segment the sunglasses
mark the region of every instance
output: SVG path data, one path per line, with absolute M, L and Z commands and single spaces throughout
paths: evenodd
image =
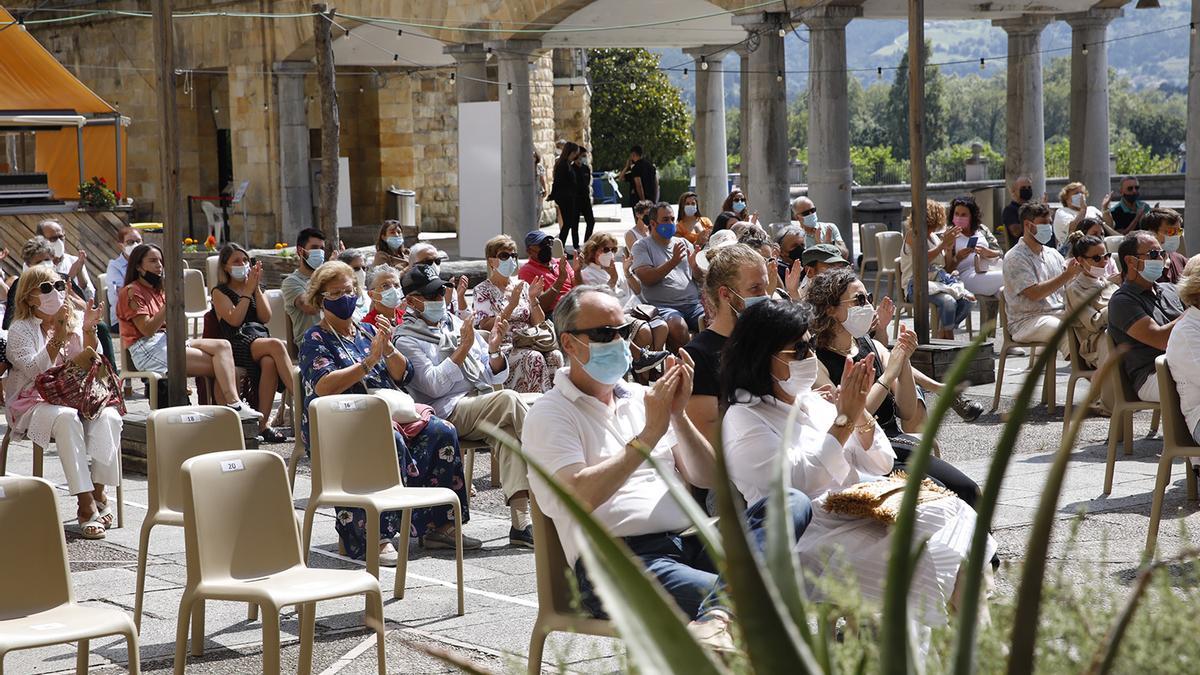
M 816 207 L 806 210 L 800 212 L 800 215 L 803 217 L 817 213 L 815 208 Z
M 617 247 L 605 247 L 600 249 L 599 248 L 600 253 L 617 253 Z
M 1145 257 L 1152 260 L 1161 260 L 1166 258 L 1166 252 L 1161 249 L 1154 249 L 1143 253 L 1137 254 L 1137 257 Z
M 1182 229 L 1178 227 L 1172 227 L 1165 228 L 1165 236 L 1177 236 L 1182 233 Z
M 589 341 L 599 343 L 608 343 L 619 337 L 624 340 L 628 340 L 631 336 L 633 324 L 630 322 L 617 326 L 603 326 L 592 328 L 582 329 L 566 330 L 561 332 L 577 335 L 584 335 L 588 337 Z
M 873 293 L 868 293 L 858 292 L 849 300 L 842 301 L 838 304 L 854 303 L 857 306 L 861 307 L 873 303 Z
M 808 358 L 811 354 L 811 346 L 807 340 L 801 339 L 795 343 L 794 348 L 789 350 L 781 350 L 778 354 L 787 355 L 794 355 L 794 360 L 800 360 Z
M 496 256 L 497 259 L 503 261 L 504 261 L 517 256 L 515 252 L 501 251 Z
M 1104 263 L 1108 256 L 1101 254 L 1102 255 L 1088 256 L 1081 256 L 1081 258 L 1092 261 L 1098 265 Z
M 53 283 L 49 282 L 43 282 L 39 285 L 39 289 L 42 294 L 48 294 L 55 291 L 60 292 L 65 292 L 66 288 L 66 284 L 63 280 L 59 280 Z

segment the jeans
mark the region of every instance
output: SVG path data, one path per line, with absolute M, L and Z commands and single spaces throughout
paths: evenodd
M 965 299 L 956 299 L 946 293 L 940 293 L 929 296 L 929 303 L 937 309 L 939 324 L 944 328 L 955 327 L 964 322 L 971 310 L 971 301 Z M 907 296 L 910 300 L 913 295 L 913 288 L 911 280 L 907 288 Z
M 624 542 L 671 596 L 689 619 L 694 619 L 713 609 L 721 608 L 724 582 L 718 575 L 714 564 L 697 536 L 683 537 L 676 533 L 666 532 L 625 537 Z M 767 499 L 763 498 L 752 505 L 744 512 L 752 549 L 760 553 L 764 550 L 766 542 L 765 520 Z M 608 617 L 580 558 L 576 561 L 575 568 L 582 606 L 594 617 L 604 619 Z M 786 498 L 796 537 L 800 536 L 812 519 L 812 507 L 809 498 L 797 490 L 789 489 Z
M 701 328 L 700 320 L 704 315 L 704 307 L 698 300 L 695 304 L 687 305 L 676 305 L 672 306 L 664 305 L 654 305 L 658 308 L 660 317 L 668 321 L 672 318 L 677 316 L 684 319 L 689 330 L 693 332 L 699 332 Z

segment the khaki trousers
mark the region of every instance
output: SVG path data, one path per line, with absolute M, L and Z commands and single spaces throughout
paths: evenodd
M 460 439 L 487 442 L 492 446 L 492 453 L 498 453 L 501 485 L 508 502 L 515 494 L 529 489 L 526 463 L 521 457 L 501 446 L 481 428 L 484 423 L 494 426 L 519 442 L 529 407 L 519 394 L 510 389 L 461 398 L 448 418 L 456 428 Z

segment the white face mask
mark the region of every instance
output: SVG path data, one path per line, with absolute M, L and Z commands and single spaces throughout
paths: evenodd
M 854 338 L 860 338 L 865 336 L 869 333 L 871 325 L 875 318 L 876 314 L 874 307 L 870 305 L 852 306 L 848 312 L 847 319 L 841 322 L 844 329 Z
M 1085 196 L 1081 193 L 1075 193 L 1071 200 L 1076 209 L 1084 208 L 1085 203 Z
M 683 209 L 686 216 L 690 217 L 695 215 L 698 209 L 697 205 L 691 204 L 686 204 Z
M 1097 279 L 1105 278 L 1107 270 L 1106 267 L 1097 267 L 1093 266 L 1089 263 L 1085 263 L 1085 272 L 1090 276 Z
M 61 238 L 51 242 L 49 244 L 53 257 L 56 259 L 62 258 L 65 254 L 65 240 Z
M 793 360 L 787 362 L 790 373 L 789 379 L 783 380 L 776 380 L 781 389 L 790 397 L 795 398 L 801 394 L 811 390 L 816 381 L 818 372 L 817 360 L 816 355 L 812 355 L 800 361 Z M 780 357 L 775 358 L 783 361 Z
M 139 243 L 134 243 L 126 244 L 123 248 L 123 253 L 126 258 L 129 258 L 136 247 L 140 245 L 140 241 Z
M 597 263 L 602 267 L 607 268 L 611 266 L 613 262 L 615 254 L 611 252 L 607 252 L 605 253 L 601 253 L 597 258 Z
M 248 278 L 250 268 L 249 264 L 245 264 L 239 265 L 230 268 L 229 273 L 230 276 L 233 280 L 242 281 Z

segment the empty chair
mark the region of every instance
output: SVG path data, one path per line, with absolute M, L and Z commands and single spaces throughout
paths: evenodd
M 1098 386 L 1093 377 L 1099 372 L 1094 368 L 1090 368 L 1080 355 L 1080 343 L 1073 328 L 1067 331 L 1066 338 L 1069 348 L 1069 355 L 1071 371 L 1069 375 L 1063 417 L 1063 431 L 1065 435 L 1072 416 L 1076 383 L 1081 379 L 1087 379 L 1092 386 Z
M 360 595 L 366 595 L 366 625 L 375 631 L 378 674 L 386 674 L 382 596 L 377 579 L 363 571 L 308 568 L 304 562 L 283 461 L 269 451 L 243 450 L 203 454 L 184 461 L 182 469 L 183 505 L 188 580 L 178 610 L 174 668 L 175 675 L 184 675 L 189 620 L 193 621 L 191 654 L 203 655 L 203 610 L 191 616 L 196 603 L 208 599 L 255 603 L 261 607 L 263 620 L 263 674 L 276 675 L 280 672 L 280 636 L 279 615 L 282 607 L 295 605 L 300 613 L 300 672 L 311 672 L 316 601 Z
M 194 338 L 201 336 L 204 315 L 209 310 L 209 301 L 203 272 L 199 270 L 184 269 L 184 306 L 186 319 L 188 323 L 190 336 Z
M 608 637 L 616 637 L 615 626 L 608 620 L 596 619 L 573 608 L 571 591 L 567 579 L 575 574 L 567 563 L 553 520 L 542 513 L 531 494 L 530 503 L 535 545 L 534 549 L 538 602 L 538 614 L 532 631 L 528 653 L 528 672 L 532 675 L 540 674 L 545 642 L 550 633 L 560 631 Z
M 1145 552 L 1147 556 L 1153 556 L 1162 512 L 1162 505 L 1166 490 L 1171 481 L 1171 471 L 1174 460 L 1179 458 L 1200 457 L 1200 446 L 1196 443 L 1187 427 L 1176 385 L 1165 355 L 1160 355 L 1155 362 L 1161 401 L 1161 414 L 1164 444 L 1158 467 L 1156 484 L 1154 490 Z M 1185 460 L 1185 472 L 1187 499 L 1197 501 L 1197 478 Z
M 220 207 L 209 201 L 201 201 L 201 208 L 206 218 L 209 231 L 215 238 L 219 246 L 223 240 L 226 227 L 226 219 Z
M 887 231 L 889 227 L 884 223 L 861 223 L 859 226 L 859 239 L 861 243 L 862 251 L 859 273 L 860 280 L 864 276 L 865 270 L 868 263 L 875 263 L 878 270 L 879 265 L 879 260 L 876 234 L 880 232 Z
M 1124 368 L 1118 363 L 1112 370 L 1105 385 L 1112 388 L 1113 409 L 1109 424 L 1107 462 L 1104 487 L 1104 494 L 1110 494 L 1115 467 L 1117 443 L 1123 438 L 1126 456 L 1133 454 L 1133 413 L 1144 410 L 1150 410 L 1154 412 L 1151 423 L 1150 436 L 1154 436 L 1157 430 L 1160 408 L 1160 403 L 1143 401 L 1138 398 L 1136 389 Z M 1107 331 L 1104 338 L 1108 343 L 1109 354 L 1120 360 L 1121 355 Z
M 204 278 L 206 282 L 207 289 L 210 293 L 216 285 L 219 277 L 218 273 L 219 265 L 219 255 L 211 255 L 206 257 L 205 262 L 205 273 Z
M 309 407 L 312 491 L 305 510 L 303 534 L 304 551 L 307 558 L 315 512 L 321 506 L 345 505 L 365 509 L 367 570 L 378 579 L 379 572 L 380 513 L 392 511 L 402 511 L 401 539 L 394 586 L 394 598 L 404 597 L 409 532 L 411 528 L 411 510 L 449 504 L 454 512 L 458 590 L 458 615 L 464 614 L 462 516 L 461 505 L 457 494 L 448 488 L 432 487 L 405 487 L 402 482 L 388 404 L 383 398 L 371 395 L 333 395 L 314 398 Z
M 186 459 L 208 452 L 244 449 L 244 441 L 239 414 L 226 406 L 183 406 L 152 411 L 147 420 L 146 432 L 148 496 L 147 514 L 140 531 L 134 613 L 134 622 L 139 630 L 143 606 L 145 577 L 150 533 L 155 525 L 183 527 L 183 494 L 181 480 L 181 466 Z
M 1104 242 L 1106 249 L 1109 253 L 1115 253 L 1124 237 L 1123 235 L 1104 236 Z
M 303 383 L 298 366 L 293 366 L 292 372 L 293 382 L 293 397 L 292 401 L 294 444 L 293 451 L 289 459 L 288 468 L 289 485 L 294 490 L 296 472 L 300 461 L 306 455 L 300 420 L 300 414 L 303 404 Z
M 1028 349 L 1029 361 L 1029 367 L 1031 371 L 1035 362 L 1038 348 L 1047 348 L 1057 350 L 1057 345 L 1050 345 L 1040 342 L 1032 342 L 1018 341 L 1012 337 L 1009 328 L 1003 289 L 997 294 L 998 302 L 999 324 L 1003 332 L 1000 344 L 1000 357 L 997 372 L 992 410 L 998 410 L 1001 393 L 1001 389 L 1005 373 L 1005 366 L 1009 354 L 1020 348 Z M 1055 361 L 1051 360 L 1043 375 L 1043 400 L 1047 405 L 1049 412 L 1055 409 L 1056 376 Z
M 90 639 L 118 635 L 125 636 L 130 673 L 140 673 L 138 643 L 134 624 L 126 613 L 115 609 L 82 605 L 75 602 L 63 531 L 60 524 L 54 488 L 41 478 L 0 477 L 0 536 L 9 548 L 0 558 L 0 673 L 5 654 L 12 651 L 77 641 L 76 673 L 88 672 Z M 18 541 L 20 549 L 18 553 L 13 547 Z
M 878 271 L 873 291 L 874 297 L 878 298 L 882 279 L 886 276 L 889 281 L 885 288 L 890 288 L 899 275 L 899 263 L 898 259 L 901 253 L 903 242 L 903 235 L 899 232 L 883 231 L 876 234 L 878 262 Z

